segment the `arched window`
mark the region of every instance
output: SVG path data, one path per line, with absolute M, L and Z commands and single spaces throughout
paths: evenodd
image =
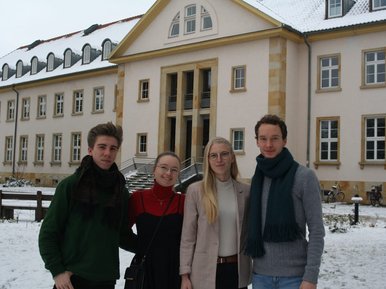
M 8 79 L 9 77 L 9 68 L 8 64 L 4 64 L 2 68 L 2 80 L 4 81 Z
M 19 60 L 16 65 L 16 78 L 18 78 L 22 76 L 23 68 L 23 64 L 22 60 Z
M 53 71 L 54 69 L 54 67 L 55 57 L 53 53 L 50 53 L 47 57 L 47 71 Z
M 208 11 L 202 6 L 201 7 L 201 30 L 208 30 L 212 29 L 213 25 L 212 20 L 210 16 Z
M 83 48 L 83 53 L 82 64 L 89 64 L 91 61 L 91 46 L 88 44 L 86 44 Z
M 66 68 L 71 67 L 72 61 L 72 51 L 71 49 L 67 49 L 64 54 L 64 68 Z
M 102 45 L 102 60 L 107 60 L 112 50 L 112 42 L 108 39 L 104 41 Z
M 31 75 L 33 75 L 37 73 L 38 71 L 38 59 L 36 56 L 32 58 L 31 61 Z
M 180 12 L 178 12 L 176 16 L 173 19 L 171 24 L 169 33 L 169 37 L 175 37 L 179 35 L 180 27 Z

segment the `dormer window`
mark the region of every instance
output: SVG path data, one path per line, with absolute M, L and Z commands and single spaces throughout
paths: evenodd
M 64 54 L 64 68 L 66 68 L 71 67 L 72 61 L 72 53 L 71 49 L 67 49 Z
M 55 57 L 53 53 L 50 53 L 47 58 L 47 71 L 53 71 L 54 69 L 54 63 Z
M 110 41 L 112 40 L 106 39 L 102 44 L 102 60 L 108 60 L 109 56 L 114 48 L 115 48 L 115 45 Z
M 16 78 L 18 78 L 22 76 L 23 74 L 23 62 L 20 60 L 19 60 L 16 65 Z
M 328 0 L 328 18 L 331 18 L 338 17 L 342 16 L 342 0 Z
M 175 37 L 179 35 L 180 27 L 180 15 L 179 11 L 175 17 L 174 17 L 170 28 L 169 35 L 171 37 Z
M 89 45 L 85 45 L 83 49 L 83 58 L 82 60 L 83 64 L 87 64 L 91 62 L 91 46 Z
M 4 81 L 8 79 L 9 77 L 9 68 L 8 64 L 4 64 L 2 70 L 2 80 Z
M 190 5 L 185 7 L 185 14 L 184 22 L 185 24 L 184 29 L 185 34 L 187 34 L 194 33 L 196 30 L 196 5 Z
M 31 61 L 31 75 L 36 74 L 38 69 L 38 61 L 37 57 L 33 57 Z
M 370 0 L 372 5 L 372 10 L 377 10 L 386 9 L 386 0 Z

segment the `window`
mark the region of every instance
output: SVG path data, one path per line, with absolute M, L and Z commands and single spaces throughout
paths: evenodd
M 75 91 L 73 95 L 73 114 L 81 114 L 83 111 L 83 91 Z
M 72 53 L 71 49 L 67 49 L 64 54 L 64 68 L 66 68 L 71 67 L 72 63 Z
M 45 118 L 46 116 L 46 106 L 47 108 L 46 102 L 47 98 L 46 95 L 41 95 L 43 96 L 38 96 L 38 103 L 37 118 Z
M 31 75 L 33 75 L 37 73 L 38 71 L 38 61 L 37 57 L 33 57 L 31 61 Z
M 194 33 L 196 29 L 196 5 L 190 5 L 186 7 L 185 8 L 185 34 L 187 34 Z
M 44 160 L 44 135 L 36 135 L 36 140 L 35 157 L 35 163 L 42 163 Z
M 64 94 L 62 93 L 59 93 L 55 94 L 54 112 L 54 116 L 56 117 L 59 116 L 63 116 L 64 112 Z
M 318 60 L 319 68 L 319 74 L 320 72 L 319 80 L 319 84 L 318 86 L 320 90 L 331 89 L 336 89 L 340 87 L 340 59 L 338 55 L 334 55 L 332 56 L 325 56 L 319 57 L 319 62 Z
M 342 0 L 329 0 L 328 3 L 328 18 L 330 18 L 342 16 Z
M 7 121 L 13 121 L 15 118 L 15 101 L 13 100 L 11 100 L 7 102 Z
M 28 150 L 28 136 L 21 136 L 20 139 L 20 151 L 19 162 L 24 163 L 26 164 L 28 155 L 27 156 Z
M 55 61 L 55 57 L 53 53 L 50 53 L 47 58 L 47 71 L 53 71 L 54 69 Z
M 372 8 L 373 10 L 384 9 L 386 8 L 386 0 L 372 0 Z
M 137 135 L 137 154 L 147 154 L 147 134 L 141 133 Z
M 22 101 L 22 114 L 21 119 L 24 120 L 28 120 L 30 117 L 30 98 L 23 98 Z
M 94 99 L 93 112 L 95 113 L 99 112 L 99 113 L 104 111 L 104 88 L 94 88 Z
M 23 62 L 20 60 L 19 60 L 16 65 L 16 78 L 18 78 L 22 76 L 23 74 Z
M 365 161 L 385 161 L 385 121 L 386 119 L 383 115 L 382 117 L 369 117 L 365 118 Z
M 83 49 L 83 54 L 82 63 L 85 64 L 89 64 L 91 61 L 91 46 L 89 45 L 85 45 Z
M 2 79 L 3 81 L 8 80 L 9 76 L 9 66 L 6 64 L 4 64 L 2 70 Z
M 59 163 L 61 162 L 62 144 L 62 134 L 55 134 L 53 135 L 52 158 L 52 163 Z
M 231 141 L 233 149 L 235 152 L 236 153 L 240 152 L 244 152 L 244 145 L 245 141 L 244 136 L 244 129 L 232 129 L 231 132 Z
M 175 37 L 179 35 L 180 25 L 180 13 L 178 12 L 176 16 L 173 18 L 170 29 L 169 33 L 169 37 Z
M 365 85 L 384 84 L 385 84 L 385 50 L 381 50 L 377 51 L 368 51 L 364 53 L 365 71 Z
M 201 83 L 202 87 L 201 92 L 201 108 L 208 108 L 210 107 L 211 87 L 211 69 L 205 69 L 201 70 Z
M 5 163 L 12 163 L 13 159 L 13 137 L 11 136 L 7 136 L 5 139 L 5 155 L 4 159 Z
M 212 20 L 207 10 L 202 6 L 201 7 L 201 30 L 208 30 L 212 29 L 213 23 L 212 25 Z
M 103 51 L 102 56 L 102 60 L 107 60 L 109 56 L 112 51 L 112 42 L 109 40 L 105 40 L 103 44 L 102 45 L 102 49 Z
M 149 100 L 149 80 L 147 79 L 145 80 L 140 80 L 140 85 L 139 83 L 140 88 L 139 95 L 139 100 L 145 101 Z
M 315 165 L 316 169 L 319 165 L 333 165 L 340 166 L 339 157 L 339 136 L 340 130 L 339 126 L 340 118 L 338 117 L 323 117 L 317 119 L 317 132 L 316 139 L 317 137 L 316 148 L 316 160 Z
M 71 138 L 71 163 L 75 163 L 80 162 L 81 158 L 81 133 L 72 133 Z
M 232 91 L 243 90 L 245 90 L 245 80 L 246 68 L 247 67 L 243 66 L 232 67 Z

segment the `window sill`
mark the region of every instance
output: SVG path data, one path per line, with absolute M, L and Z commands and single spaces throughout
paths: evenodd
M 335 88 L 320 88 L 316 90 L 315 89 L 315 93 L 325 93 L 336 92 L 340 92 L 343 90 L 339 87 Z
M 238 89 L 232 88 L 230 91 L 230 93 L 238 93 L 245 92 L 248 90 L 246 88 L 242 88 Z
M 386 87 L 386 83 L 377 83 L 373 84 L 362 84 L 360 87 L 360 89 L 369 89 L 384 88 Z
M 70 161 L 72 162 L 68 162 L 68 163 L 70 167 L 73 166 L 79 166 L 81 162 L 79 161 Z
M 362 169 L 363 170 L 365 166 L 384 166 L 385 171 L 386 169 L 386 162 L 384 161 L 371 161 L 373 162 L 367 161 L 362 161 L 358 163 L 360 167 L 360 169 Z
M 37 161 L 33 162 L 34 167 L 35 166 L 39 166 L 40 167 L 44 166 L 44 162 L 42 161 Z
M 336 166 L 336 169 L 340 169 L 341 162 L 339 161 L 324 161 L 326 162 L 320 161 L 315 161 L 314 164 L 314 168 L 317 169 L 318 169 L 319 166 Z
M 140 98 L 142 99 L 138 99 L 137 102 L 138 103 L 146 103 L 151 101 L 147 98 L 147 99 Z
M 61 162 L 50 162 L 51 167 L 55 166 L 59 166 L 57 167 L 61 166 Z

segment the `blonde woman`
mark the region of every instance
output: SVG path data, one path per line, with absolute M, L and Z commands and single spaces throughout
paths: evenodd
M 180 261 L 181 289 L 231 289 L 246 288 L 250 282 L 251 270 L 251 259 L 241 253 L 241 232 L 245 208 L 249 195 L 250 186 L 238 181 L 238 169 L 234 152 L 229 141 L 221 137 L 215 137 L 206 144 L 204 155 L 204 173 L 203 180 L 192 184 L 188 187 L 186 196 L 180 250 Z

